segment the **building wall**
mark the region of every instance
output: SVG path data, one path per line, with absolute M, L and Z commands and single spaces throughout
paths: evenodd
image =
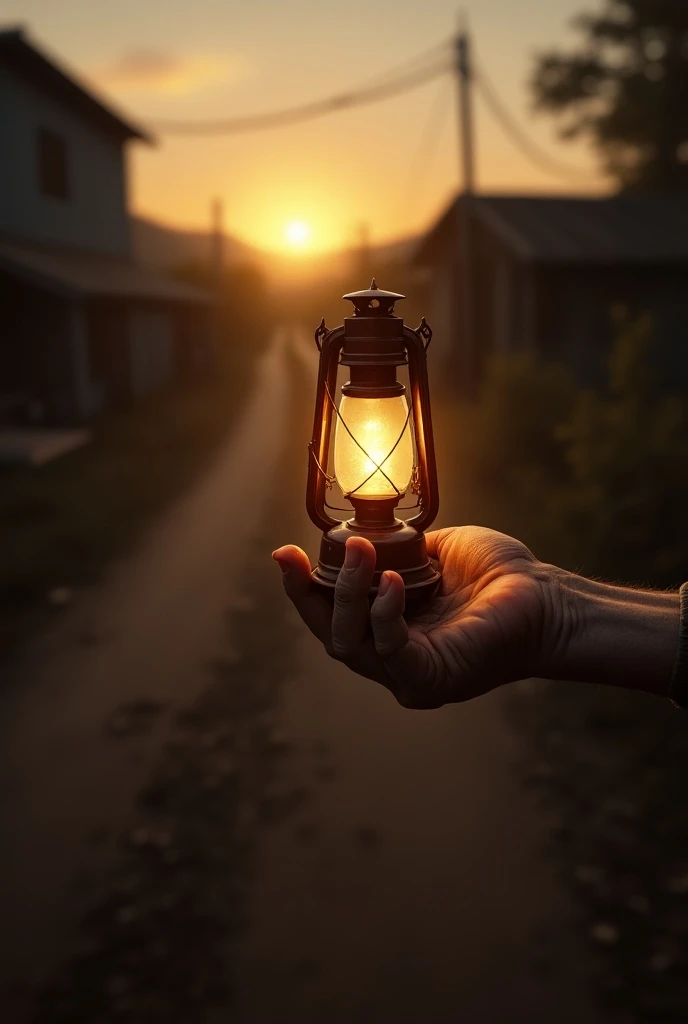
M 615 306 L 625 307 L 633 317 L 649 313 L 654 323 L 653 365 L 661 382 L 668 390 L 688 391 L 688 348 L 686 341 L 688 318 L 688 268 L 652 266 L 593 266 L 584 268 L 566 267 L 542 268 L 540 272 L 538 348 L 547 357 L 561 361 L 570 366 L 580 381 L 595 386 L 606 382 L 609 353 L 616 333 L 611 312 Z
M 123 146 L 120 142 L 55 99 L 38 91 L 29 83 L 7 68 L 0 66 L 0 232 L 31 241 L 69 244 L 105 253 L 126 256 L 129 251 L 129 232 L 126 208 L 126 184 Z M 66 139 L 70 196 L 64 200 L 47 197 L 40 192 L 38 172 L 38 133 L 42 127 Z
M 92 394 L 100 394 L 102 406 L 110 408 L 128 405 L 131 401 L 171 382 L 174 377 L 180 375 L 182 355 L 189 356 L 187 345 L 182 346 L 177 342 L 185 340 L 185 318 L 188 310 L 182 305 L 134 302 L 117 302 L 110 300 L 94 300 L 87 307 L 88 361 Z
M 590 265 L 537 264 L 518 257 L 493 230 L 475 218 L 471 231 L 474 347 L 471 361 L 477 386 L 483 380 L 487 362 L 493 354 L 533 349 L 546 359 L 566 363 L 580 383 L 596 387 L 606 384 L 608 360 L 615 330 L 611 316 L 614 305 L 625 305 L 632 315 L 650 313 L 654 322 L 655 338 L 652 360 L 659 379 L 665 389 L 688 394 L 688 266 L 632 265 Z M 446 232 L 432 257 L 433 265 L 429 266 L 433 325 L 444 356 L 453 353 L 459 366 L 466 339 L 461 337 L 458 315 L 460 298 L 455 271 L 458 243 L 452 247 L 452 233 Z
M 455 327 L 453 315 L 453 296 L 456 286 L 456 274 L 448 261 L 439 265 L 433 269 L 429 284 L 429 300 L 430 306 L 427 319 L 433 330 L 433 357 L 443 360 L 452 355 L 455 347 L 454 337 Z
M 67 299 L 55 296 L 0 272 L 0 308 L 2 323 L 0 330 L 0 405 L 20 417 L 31 415 L 36 421 L 55 422 L 69 421 L 79 414 L 74 378 L 71 346 L 72 330 L 72 303 Z
M 138 308 L 134 307 L 129 312 L 129 344 L 132 393 L 138 397 L 160 387 L 171 379 L 174 348 L 175 322 L 174 314 L 168 310 Z

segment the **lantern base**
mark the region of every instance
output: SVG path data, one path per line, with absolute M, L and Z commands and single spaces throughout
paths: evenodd
M 394 570 L 400 574 L 405 584 L 407 608 L 412 608 L 433 595 L 439 584 L 441 576 L 428 558 L 424 534 L 400 520 L 395 520 L 392 526 L 382 529 L 361 529 L 355 519 L 334 527 L 323 535 L 318 564 L 312 574 L 313 581 L 332 596 L 340 570 L 344 562 L 346 540 L 354 536 L 364 537 L 374 545 L 377 557 L 375 570 L 370 591 L 372 598 L 377 593 L 382 573 L 387 570 Z

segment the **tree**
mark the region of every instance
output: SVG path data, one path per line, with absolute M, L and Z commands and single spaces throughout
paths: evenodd
M 606 169 L 624 191 L 673 191 L 688 189 L 688 2 L 684 0 L 608 0 L 601 14 L 581 14 L 573 22 L 584 38 L 578 48 L 567 52 L 555 50 L 539 54 L 531 82 L 536 108 L 560 116 L 562 138 L 589 138 L 600 155 Z
M 609 385 L 605 394 L 581 391 L 570 415 L 555 431 L 566 447 L 565 457 L 571 472 L 568 484 L 551 497 L 550 510 L 577 548 L 587 570 L 619 578 L 644 579 L 659 585 L 674 585 L 684 579 L 688 564 L 688 543 L 683 512 L 688 501 L 688 416 L 683 398 L 662 392 L 652 372 L 652 353 L 655 343 L 652 319 L 647 315 L 633 320 L 622 310 L 617 310 L 617 336 L 609 359 Z

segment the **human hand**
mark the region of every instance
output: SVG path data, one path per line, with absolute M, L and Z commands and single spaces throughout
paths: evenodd
M 539 674 L 553 659 L 558 645 L 565 644 L 564 616 L 560 614 L 557 579 L 562 571 L 539 562 L 523 543 L 485 528 L 464 527 L 439 530 L 426 536 L 429 556 L 438 560 L 442 577 L 438 591 L 420 608 L 404 618 L 405 587 L 400 575 L 389 570 L 382 574 L 379 591 L 371 607 L 368 596 L 376 559 L 374 546 L 362 537 L 351 537 L 347 543 L 345 564 L 339 575 L 332 604 L 311 579 L 311 566 L 306 553 L 290 544 L 272 554 L 282 569 L 285 590 L 306 624 L 331 655 L 356 672 L 385 685 L 403 706 L 418 709 L 435 708 L 474 697 L 507 682 Z

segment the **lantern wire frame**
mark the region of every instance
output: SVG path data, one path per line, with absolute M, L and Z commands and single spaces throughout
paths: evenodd
M 402 440 L 412 418 L 412 404 L 409 404 L 405 421 L 397 440 L 383 460 L 379 463 L 371 456 L 355 436 L 344 419 L 327 383 L 325 383 L 325 391 L 335 416 L 357 446 L 370 461 L 374 467 L 370 474 L 354 489 L 342 494 L 344 498 L 348 500 L 374 476 L 376 472 L 380 471 L 390 485 L 396 492 L 401 500 L 406 492 L 399 489 L 382 467 L 390 458 Z M 411 436 L 413 448 L 413 464 L 411 480 L 411 490 L 419 496 L 415 504 L 404 506 L 397 506 L 397 511 L 413 511 L 421 506 L 419 482 L 419 469 L 417 463 L 417 449 L 415 439 L 415 430 L 411 430 Z M 329 474 L 319 461 L 313 447 L 309 446 L 311 454 L 316 464 L 318 470 L 325 479 L 327 489 L 331 489 L 337 481 L 335 476 Z M 353 511 L 353 506 L 347 507 L 331 505 L 325 500 L 325 506 L 328 510 L 347 513 Z

